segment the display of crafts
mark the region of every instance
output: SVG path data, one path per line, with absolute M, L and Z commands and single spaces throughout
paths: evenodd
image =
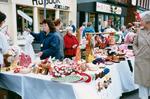
M 96 59 L 102 58 L 100 59 L 103 60 L 104 64 L 107 65 L 112 65 L 114 63 L 119 63 L 120 61 L 124 61 L 126 57 L 134 56 L 133 55 L 133 54 L 132 50 L 129 50 L 125 47 L 127 46 L 123 44 L 121 45 L 117 46 L 119 45 L 114 45 L 110 47 L 106 47 L 105 49 L 99 49 L 95 48 L 94 51 Z
M 85 82 L 87 83 L 92 81 L 92 79 L 95 79 L 104 77 L 105 75 L 109 73 L 109 69 L 107 68 L 102 68 L 104 69 L 100 72 L 93 74 L 89 74 L 84 71 L 91 70 L 92 67 L 89 66 L 89 64 L 86 64 L 85 61 L 79 62 L 78 63 L 72 60 L 68 59 L 64 59 L 64 61 L 57 61 L 59 60 L 52 61 L 49 59 L 45 59 L 47 60 L 41 61 L 41 63 L 34 67 L 33 72 L 34 73 L 38 74 L 38 73 L 52 76 L 52 79 L 50 79 L 54 81 L 65 82 Z M 97 71 L 98 71 L 99 68 L 98 68 L 96 69 L 94 70 Z M 96 65 L 95 66 L 96 68 Z
M 47 75 L 51 76 L 53 81 L 66 82 L 85 82 L 87 83 L 93 81 L 91 80 L 96 80 L 96 79 L 104 77 L 105 75 L 109 73 L 109 69 L 104 67 L 100 62 L 99 62 L 97 63 L 96 62 L 101 60 L 97 60 L 93 61 L 93 63 L 86 63 L 85 60 L 80 60 L 82 61 L 77 62 L 73 60 L 67 59 L 65 59 L 62 61 L 57 60 L 50 58 L 43 60 L 39 60 L 39 62 L 34 63 L 32 62 L 31 64 L 31 60 L 30 56 L 29 56 L 22 52 L 20 52 L 20 53 L 14 56 L 14 61 L 13 59 L 10 63 L 9 69 L 11 66 L 14 67 L 9 70 L 12 71 L 15 73 L 22 73 L 20 74 L 33 73 L 38 74 Z M 87 71 L 100 71 L 98 72 L 93 74 L 89 74 L 85 72 Z M 7 60 L 11 60 L 8 58 L 7 56 Z M 99 67 L 103 67 L 104 68 L 99 68 Z M 93 64 L 94 62 L 95 63 L 97 64 Z M 103 64 L 103 61 L 100 61 L 102 62 Z M 101 69 L 101 71 L 98 70 Z
M 123 60 L 125 60 L 126 57 L 133 55 L 133 51 L 126 48 L 126 45 L 122 45 L 118 46 L 114 45 L 115 46 L 107 47 L 104 49 L 95 48 L 94 51 L 94 57 L 95 59 L 89 63 L 88 63 L 84 60 L 77 61 L 68 59 L 67 58 L 62 61 L 60 61 L 50 57 L 50 58 L 43 60 L 36 60 L 36 62 L 32 62 L 30 56 L 25 54 L 25 53 L 16 48 L 11 48 L 8 52 L 4 57 L 5 64 L 6 66 L 5 71 L 12 71 L 15 73 L 23 73 L 21 74 L 31 73 L 38 74 L 47 75 L 51 77 L 51 80 L 61 82 L 86 82 L 86 83 L 90 82 L 99 78 L 105 78 L 105 74 L 106 75 L 109 74 L 109 70 L 107 67 L 107 65 L 111 65 L 114 63 L 118 63 Z M 110 79 L 100 80 L 103 81 L 98 84 L 99 88 L 98 87 L 99 92 L 104 86 L 106 88 L 111 82 L 111 77 L 107 76 L 106 78 L 108 78 Z M 88 72 L 89 71 L 93 72 L 92 74 Z

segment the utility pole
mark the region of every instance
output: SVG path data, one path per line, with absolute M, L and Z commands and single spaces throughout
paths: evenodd
M 44 19 L 46 19 L 46 0 L 44 0 Z

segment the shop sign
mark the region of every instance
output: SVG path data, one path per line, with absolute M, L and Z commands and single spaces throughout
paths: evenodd
M 58 9 L 69 10 L 70 8 L 70 7 L 62 4 L 60 1 L 61 0 L 46 0 L 46 4 L 49 5 L 54 6 L 52 7 Z M 32 0 L 32 4 L 35 5 L 41 5 L 39 6 L 44 5 L 44 0 Z
M 44 4 L 44 0 L 32 0 L 33 5 L 43 5 Z M 60 0 L 46 0 L 46 4 L 55 4 L 60 3 Z
M 122 8 L 120 7 L 110 5 L 102 3 L 97 2 L 96 5 L 96 11 L 99 12 L 110 13 L 121 14 L 122 12 Z
M 56 4 L 54 7 L 54 8 L 58 9 L 69 10 L 70 7 L 69 6 L 65 6 Z

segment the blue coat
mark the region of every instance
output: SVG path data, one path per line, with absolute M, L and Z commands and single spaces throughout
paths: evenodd
M 34 39 L 37 40 L 41 43 L 41 50 L 43 53 L 43 55 L 39 58 L 44 59 L 49 58 L 51 55 L 51 57 L 55 57 L 57 59 L 62 60 L 64 57 L 64 53 L 62 52 L 63 48 L 63 39 L 62 41 L 60 33 L 56 32 L 52 33 L 50 33 L 47 35 L 43 32 L 38 33 L 40 34 L 32 33 L 30 34 L 32 35 L 36 38 Z
M 95 31 L 93 27 L 86 27 L 83 31 L 82 37 L 85 37 L 87 32 L 91 33 L 95 33 Z

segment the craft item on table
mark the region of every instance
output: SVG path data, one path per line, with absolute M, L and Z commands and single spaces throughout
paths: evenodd
M 87 63 L 83 63 L 78 66 L 81 68 L 79 68 L 81 71 L 82 72 L 86 71 L 88 68 L 86 64 Z
M 121 61 L 125 61 L 126 60 L 125 56 L 119 56 L 119 60 Z
M 108 44 L 108 42 L 106 38 L 101 35 L 100 37 L 100 35 L 96 35 L 95 38 L 95 47 L 99 47 L 100 49 L 104 49 Z
M 68 75 L 70 76 L 61 77 L 51 78 L 52 81 L 62 82 L 66 82 L 73 83 L 81 80 L 81 77 L 77 75 Z
M 98 48 L 97 46 L 95 49 L 94 47 L 94 54 L 99 54 L 103 53 L 103 50 Z
M 81 60 L 81 53 L 80 46 L 78 46 L 77 49 L 75 59 L 76 63 L 77 62 Z
M 54 61 L 56 62 L 55 65 L 59 65 L 61 66 L 63 64 L 69 64 L 67 65 L 73 64 L 78 62 L 74 62 L 76 61 L 69 59 L 71 58 L 65 58 L 62 62 L 58 60 L 56 61 L 58 62 Z M 57 63 L 58 63 L 59 64 L 57 64 Z
M 108 56 L 105 58 L 105 62 L 109 61 L 112 62 L 113 56 Z
M 23 54 L 25 53 L 21 53 L 21 55 L 19 55 L 19 65 L 24 67 L 28 67 L 31 62 L 31 57 L 28 55 Z
M 19 67 L 17 67 L 14 69 L 14 73 L 19 73 L 21 68 Z
M 92 54 L 88 54 L 86 57 L 86 62 L 89 63 L 93 61 L 94 59 L 94 55 Z
M 134 57 L 134 53 L 133 50 L 127 50 L 125 51 L 126 55 L 124 56 L 129 57 Z
M 117 52 L 118 50 L 118 45 L 113 45 L 112 44 L 111 49 L 113 52 Z
M 26 74 L 31 72 L 32 70 L 32 68 L 31 67 L 27 67 L 17 66 L 18 67 L 14 68 L 14 73 L 19 73 Z
M 105 69 L 101 72 L 97 74 L 95 74 L 95 80 L 99 78 L 102 78 L 108 74 L 109 74 L 110 70 L 109 68 L 103 68 Z
M 124 51 L 123 52 L 128 49 L 128 45 L 126 44 L 120 44 L 122 45 L 118 45 L 120 46 L 118 47 L 120 51 Z
M 18 58 L 19 52 L 18 48 L 17 48 L 13 46 L 11 47 L 10 48 L 7 52 L 7 53 L 4 54 L 4 62 L 5 66 L 3 67 L 3 71 L 7 71 L 11 70 L 17 66 L 18 66 L 18 60 L 19 62 Z
M 133 44 L 128 44 L 128 48 L 129 50 L 133 50 Z
M 109 43 L 109 45 L 115 45 L 116 44 L 114 34 L 116 33 L 111 32 L 113 33 L 110 33 L 107 39 Z
M 105 61 L 105 65 L 111 65 L 115 63 L 111 61 Z
M 52 76 L 55 77 L 61 77 L 68 76 L 75 73 L 76 72 L 75 68 L 62 66 L 63 67 L 54 66 L 53 71 L 51 73 Z
M 98 92 L 100 92 L 104 89 L 107 89 L 112 82 L 112 80 L 110 76 L 108 79 L 104 79 L 98 82 L 97 84 L 97 88 Z
M 106 67 L 105 63 L 105 62 L 98 65 L 99 67 L 99 69 L 104 69 Z
M 92 81 L 92 76 L 89 75 L 85 73 L 79 73 L 82 77 L 81 81 L 88 83 Z
M 41 74 L 46 75 L 47 75 L 50 70 L 50 63 L 48 63 L 40 65 L 42 66 Z
M 33 73 L 38 74 L 39 74 L 39 73 L 44 75 L 48 75 L 49 72 L 52 72 L 52 69 L 51 64 L 48 60 L 48 58 L 46 59 L 40 62 L 42 63 L 38 64 L 38 66 L 35 66 L 33 70 Z M 33 66 L 32 65 L 32 67 L 33 67 Z
M 87 66 L 87 70 L 92 71 L 98 71 L 99 69 L 98 65 L 96 65 L 92 63 L 88 63 L 86 64 Z
M 38 74 L 42 72 L 42 67 L 34 67 L 32 72 L 36 74 Z
M 7 53 L 6 54 L 2 56 L 4 56 L 4 61 L 5 67 L 10 67 L 14 59 L 14 58 L 11 54 Z
M 117 56 L 124 56 L 125 54 L 126 53 L 122 51 L 118 51 L 117 54 Z
M 112 61 L 112 62 L 117 63 L 119 63 L 120 62 L 119 57 L 120 56 L 114 55 L 113 54 Z
M 12 47 L 7 51 L 8 52 L 4 54 L 4 61 L 5 67 L 7 67 L 11 66 L 12 63 L 15 59 L 18 54 L 17 50 Z
M 91 62 L 94 64 L 97 64 L 104 63 L 104 59 L 100 58 L 97 58 Z
M 118 56 L 120 61 L 124 61 L 125 59 L 125 52 L 123 51 L 118 51 L 116 55 Z
M 19 73 L 24 74 L 31 73 L 33 68 L 32 65 L 27 66 L 29 67 L 19 66 L 20 65 L 16 66 L 17 67 L 13 68 L 14 73 Z
M 110 49 L 107 50 L 107 55 L 110 56 L 116 55 L 116 52 Z
M 94 59 L 93 51 L 94 47 L 94 43 L 92 39 L 92 34 L 88 34 L 87 32 L 86 37 L 87 42 L 86 47 L 86 62 L 89 63 L 93 61 Z

